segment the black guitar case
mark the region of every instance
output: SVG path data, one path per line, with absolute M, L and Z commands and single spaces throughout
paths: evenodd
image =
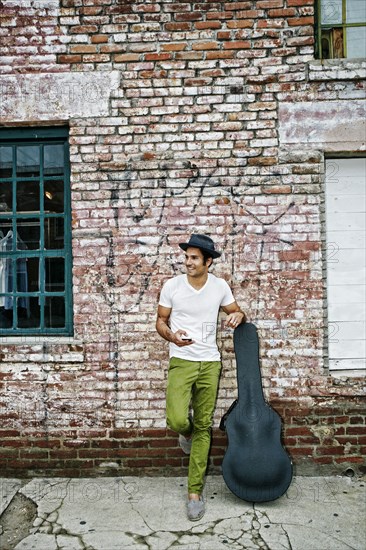
M 264 400 L 261 379 L 259 356 L 259 343 L 256 326 L 250 323 L 245 323 L 238 326 L 234 332 L 234 346 L 237 366 L 238 398 L 232 405 L 221 421 L 220 428 L 226 430 L 228 438 L 228 446 L 222 464 L 222 471 L 225 483 L 234 494 L 245 501 L 256 502 L 263 502 L 275 500 L 286 492 L 291 482 L 292 476 L 292 463 L 281 443 L 281 420 L 279 416 Z

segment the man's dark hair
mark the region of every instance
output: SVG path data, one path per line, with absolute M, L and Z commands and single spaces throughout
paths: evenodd
M 212 255 L 206 252 L 201 249 L 201 251 L 203 255 L 203 265 L 206 265 L 208 259 L 211 258 L 213 262 L 213 258 Z

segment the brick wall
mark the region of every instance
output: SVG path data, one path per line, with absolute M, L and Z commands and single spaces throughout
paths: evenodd
M 323 193 L 324 152 L 344 150 L 338 121 L 357 120 L 363 82 L 359 64 L 323 66 L 314 61 L 314 11 L 313 0 L 193 1 L 40 0 L 36 2 L 1 1 L 3 57 L 0 62 L 4 125 L 69 124 L 70 134 L 73 239 L 74 339 L 3 341 L 0 355 L 1 475 L 88 475 L 108 473 L 177 473 L 186 470 L 187 460 L 176 446 L 176 437 L 164 427 L 167 345 L 155 332 L 156 303 L 162 283 L 183 269 L 178 243 L 193 231 L 211 234 L 224 254 L 214 265 L 213 272 L 229 281 L 237 300 L 260 330 L 263 384 L 266 397 L 284 419 L 284 442 L 300 472 L 343 471 L 347 468 L 362 469 L 365 444 L 361 378 L 333 378 L 327 371 L 327 343 L 325 327 Z M 211 460 L 211 471 L 218 471 L 226 444 L 225 436 L 216 430 L 219 419 L 237 395 L 232 335 L 220 326 L 219 339 L 224 361 L 217 406 Z M 330 102 L 337 112 L 323 127 L 318 117 L 308 116 Z M 349 152 L 362 148 L 354 121 L 346 135 Z

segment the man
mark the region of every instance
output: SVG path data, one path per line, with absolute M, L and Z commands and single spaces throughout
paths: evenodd
M 245 316 L 236 302 L 226 281 L 208 272 L 213 260 L 221 255 L 215 248 L 214 243 L 209 236 L 193 233 L 188 243 L 179 243 L 180 248 L 185 251 L 185 264 L 187 273 L 170 279 L 164 284 L 160 296 L 156 326 L 158 333 L 166 340 L 170 342 L 170 359 L 168 375 L 166 403 L 167 425 L 179 434 L 179 442 L 183 451 L 190 455 L 188 477 L 188 495 L 187 508 L 188 518 L 193 521 L 198 520 L 203 516 L 205 509 L 202 493 L 211 437 L 211 427 L 221 368 L 220 354 L 216 342 L 216 329 L 220 306 L 227 315 L 226 326 L 235 328 L 245 320 Z M 191 403 L 193 414 L 189 413 Z

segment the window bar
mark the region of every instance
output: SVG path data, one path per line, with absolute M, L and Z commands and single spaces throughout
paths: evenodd
M 12 240 L 11 254 L 12 286 L 12 329 L 16 331 L 18 327 L 17 304 L 16 292 L 17 286 L 17 260 L 16 256 L 17 238 L 17 220 L 14 214 L 17 210 L 17 175 L 16 171 L 17 163 L 17 147 L 13 145 L 13 161 L 12 184 L 12 189 L 13 193 L 12 200 L 12 233 L 13 231 Z
M 318 38 L 317 43 L 318 41 L 319 56 L 321 60 L 323 58 L 322 43 L 322 0 L 318 0 L 317 5 L 318 20 L 317 31 Z
M 347 30 L 344 25 L 347 23 L 346 18 L 346 0 L 342 0 L 342 16 L 343 40 L 343 55 L 346 59 L 347 57 Z
M 45 260 L 44 255 L 41 255 L 39 259 L 39 271 L 40 275 L 39 286 L 40 284 L 39 293 L 40 318 L 40 329 L 42 332 L 45 328 L 44 310 L 45 308 L 45 298 L 44 294 L 45 288 Z
M 40 249 L 39 268 L 40 278 L 39 282 L 40 288 L 39 287 L 40 297 L 40 329 L 42 332 L 45 328 L 44 310 L 45 308 L 45 299 L 44 294 L 46 289 L 45 286 L 45 248 L 44 227 L 45 223 L 44 210 L 44 172 L 43 168 L 44 164 L 44 145 L 40 143 L 40 203 L 39 207 L 40 215 L 39 221 L 40 225 Z
M 72 272 L 70 268 L 72 264 L 72 253 L 70 227 L 71 225 L 71 214 L 70 210 L 71 200 L 70 193 L 71 195 L 70 180 L 69 152 L 67 139 L 64 142 L 64 172 L 63 176 L 64 186 L 64 215 L 63 219 L 64 229 L 64 290 L 63 294 L 64 300 L 65 330 L 70 332 L 72 329 Z

